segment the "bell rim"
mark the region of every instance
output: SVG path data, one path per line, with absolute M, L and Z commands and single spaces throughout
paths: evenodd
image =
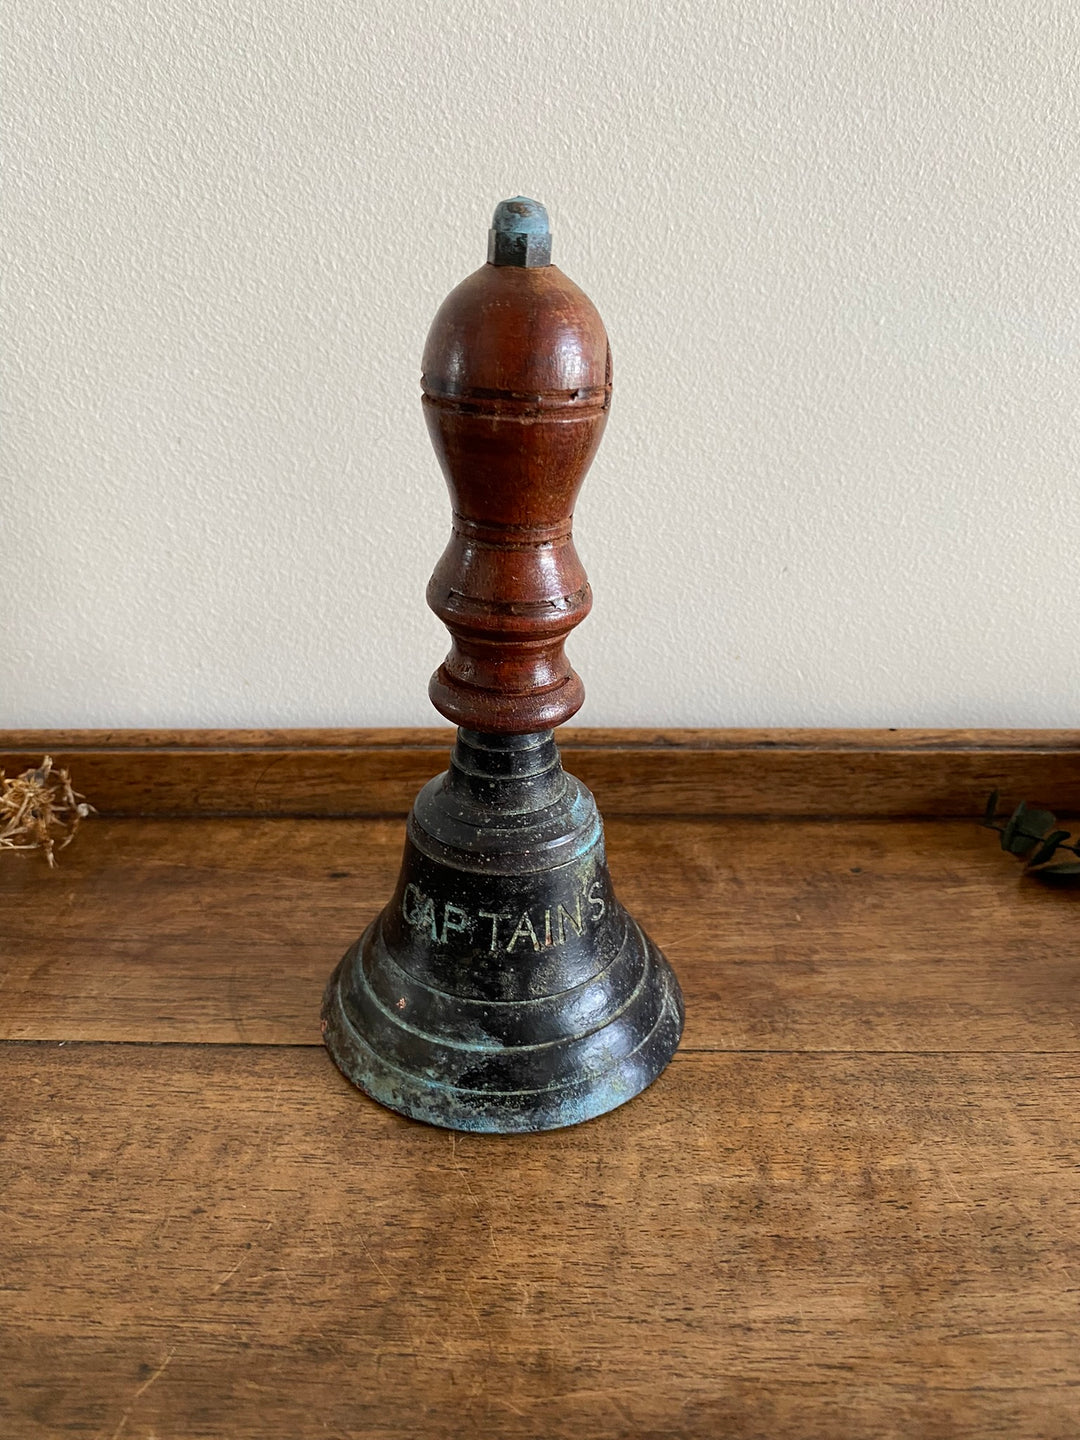
M 328 1053 L 345 1078 L 370 1099 L 406 1118 L 438 1128 L 474 1133 L 505 1134 L 535 1133 L 572 1127 L 615 1111 L 645 1091 L 669 1065 L 680 1042 L 684 1021 L 684 1003 L 678 980 L 666 958 L 642 930 L 654 983 L 662 987 L 664 994 L 655 1023 L 634 1049 L 606 1069 L 549 1087 L 506 1091 L 474 1090 L 448 1084 L 408 1070 L 376 1051 L 350 1020 L 341 988 L 357 946 L 350 946 L 327 983 L 322 1010 L 322 1034 Z

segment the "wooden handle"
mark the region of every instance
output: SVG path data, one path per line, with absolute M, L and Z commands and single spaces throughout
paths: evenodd
M 523 733 L 550 728 L 573 716 L 583 701 L 585 689 L 564 655 L 565 637 L 590 611 L 591 592 L 571 537 L 575 498 L 602 436 L 611 396 L 611 357 L 602 320 L 587 296 L 550 262 L 550 239 L 544 207 L 520 197 L 497 207 L 487 263 L 450 293 L 435 318 L 425 346 L 422 383 L 427 426 L 450 490 L 453 533 L 428 585 L 427 602 L 452 633 L 452 648 L 429 685 L 432 702 L 445 717 L 465 728 L 496 733 Z

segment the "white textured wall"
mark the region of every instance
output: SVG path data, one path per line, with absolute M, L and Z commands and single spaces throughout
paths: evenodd
M 519 190 L 548 204 L 559 264 L 595 299 L 612 335 L 616 388 L 611 424 L 579 506 L 576 531 L 597 604 L 568 647 L 590 693 L 580 721 L 599 724 L 1074 725 L 1080 722 L 1080 521 L 1078 515 L 1080 11 L 1067 0 L 870 0 L 652 0 L 9 0 L 3 9 L 5 304 L 0 500 L 0 725 L 430 724 L 425 681 L 446 647 L 422 591 L 448 530 L 448 504 L 419 413 L 422 338 L 443 293 L 483 260 L 490 209 Z

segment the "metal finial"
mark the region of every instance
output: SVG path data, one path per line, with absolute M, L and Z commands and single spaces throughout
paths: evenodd
M 551 261 L 551 236 L 548 217 L 545 207 L 536 201 L 523 196 L 517 196 L 500 203 L 495 210 L 488 242 L 488 262 L 497 266 L 540 267 L 549 265 Z

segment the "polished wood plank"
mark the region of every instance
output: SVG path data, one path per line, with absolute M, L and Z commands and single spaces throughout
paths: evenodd
M 591 786 L 604 814 L 947 816 L 978 814 L 991 789 L 1048 804 L 1062 814 L 1080 814 L 1080 731 L 772 730 L 597 730 L 569 727 L 559 733 L 566 767 Z M 406 814 L 420 786 L 446 765 L 453 732 L 445 729 L 407 730 L 220 731 L 0 731 L 0 768 L 11 774 L 35 764 L 48 752 L 71 771 L 76 784 L 105 815 L 357 815 Z
M 0 1433 L 23 1439 L 154 1436 L 160 1440 L 453 1437 L 746 1437 L 836 1440 L 837 1435 L 965 1440 L 1070 1437 L 1080 1430 L 1080 1158 L 1075 1119 L 1080 1090 L 1075 1056 L 680 1055 L 654 1088 L 625 1108 L 586 1126 L 535 1137 L 459 1137 L 396 1118 L 352 1091 L 317 1049 L 18 1045 L 0 1046 L 0 1285 Z
M 93 818 L 50 872 L 39 855 L 0 855 L 0 1118 L 0 1436 L 167 1440 L 452 1436 L 821 1440 L 843 1437 L 1070 1437 L 1080 1433 L 1080 1174 L 1076 896 L 1029 883 L 974 820 L 865 817 L 979 808 L 987 782 L 1069 812 L 1077 733 L 850 733 L 566 732 L 568 767 L 611 789 L 606 832 L 619 891 L 678 966 L 689 1004 L 684 1046 L 661 1081 L 624 1110 L 576 1130 L 512 1139 L 454 1136 L 399 1120 L 349 1088 L 318 1045 L 318 1000 L 331 964 L 391 893 L 402 846 L 401 810 L 446 757 L 446 732 L 308 733 L 71 737 L 76 782 L 100 763 L 119 807 L 148 805 L 155 818 Z M 350 819 L 283 817 L 282 809 L 341 805 Z M 239 783 L 242 816 L 210 818 Z M 844 819 L 800 819 L 832 797 Z M 679 796 L 700 813 L 664 818 Z
M 970 822 L 804 821 L 783 825 L 751 820 L 616 819 L 607 822 L 611 867 L 622 897 L 675 963 L 687 996 L 686 1048 L 716 1050 L 771 1049 L 891 1051 L 1077 1050 L 1080 991 L 1076 933 L 1079 897 L 1026 882 L 989 833 Z M 97 820 L 89 821 L 54 872 L 36 855 L 0 855 L 0 1036 L 19 1039 L 93 1039 L 317 1044 L 321 990 L 336 959 L 390 897 L 404 837 L 400 820 Z

